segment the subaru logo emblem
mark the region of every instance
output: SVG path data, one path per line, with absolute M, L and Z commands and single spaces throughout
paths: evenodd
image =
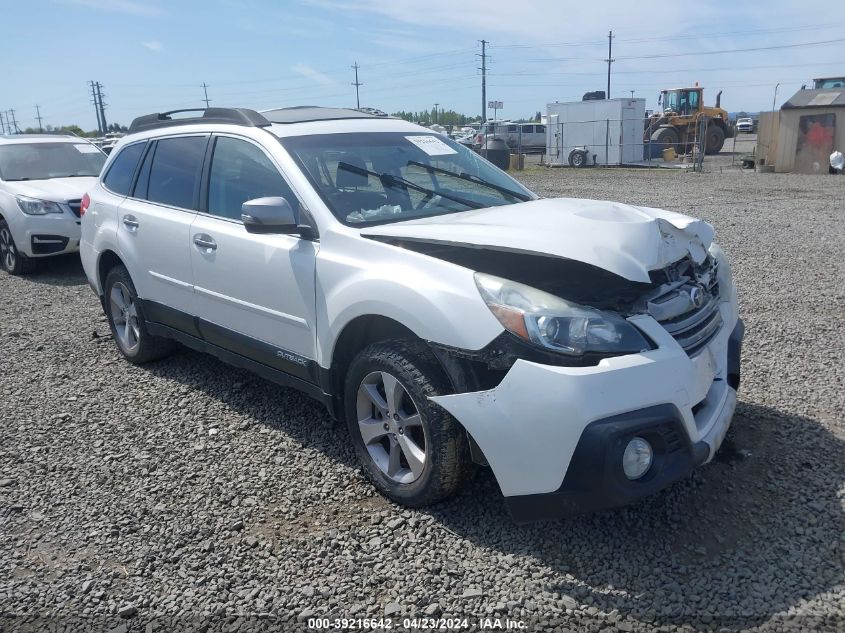
M 705 301 L 706 291 L 702 285 L 696 285 L 689 289 L 689 295 L 692 305 L 696 308 L 702 307 Z

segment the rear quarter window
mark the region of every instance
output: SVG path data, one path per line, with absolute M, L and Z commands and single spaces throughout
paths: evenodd
M 141 156 L 146 145 L 146 140 L 128 145 L 121 149 L 113 161 L 104 178 L 103 183 L 107 189 L 119 195 L 127 196 L 129 192 L 134 174 Z

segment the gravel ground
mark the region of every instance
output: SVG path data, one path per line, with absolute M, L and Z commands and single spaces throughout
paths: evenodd
M 483 470 L 456 499 L 422 512 L 404 510 L 375 495 L 358 470 L 345 432 L 310 399 L 188 350 L 141 368 L 120 360 L 96 301 L 86 284 L 77 257 L 54 260 L 26 279 L 0 275 L 0 615 L 0 630 L 158 630 L 298 630 L 313 616 L 391 618 L 396 625 L 404 616 L 485 617 L 508 617 L 523 622 L 528 630 L 842 630 L 845 625 L 845 350 L 841 333 L 845 285 L 845 178 L 758 174 L 724 168 L 724 155 L 704 175 L 665 170 L 529 169 L 518 176 L 541 194 L 606 198 L 694 213 L 712 222 L 734 266 L 747 327 L 741 400 L 731 433 L 717 460 L 668 490 L 633 507 L 564 521 L 518 526 L 509 520 L 492 476 Z

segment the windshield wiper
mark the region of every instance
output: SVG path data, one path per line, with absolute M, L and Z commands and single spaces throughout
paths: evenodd
M 415 161 L 408 161 L 408 165 L 412 165 L 421 167 L 426 170 L 432 172 L 440 173 L 482 185 L 523 201 L 529 201 L 533 199 L 526 194 L 520 193 L 492 183 L 472 174 L 452 172 L 452 171 Z
M 381 173 L 373 171 L 343 162 L 338 162 L 338 169 L 343 169 L 359 175 L 370 175 L 380 179 L 382 183 L 388 186 L 397 186 L 397 185 L 424 193 L 430 196 L 437 196 L 457 202 L 473 209 L 479 209 L 486 205 L 455 196 L 455 195 L 420 186 L 413 182 L 401 177 L 386 173 Z

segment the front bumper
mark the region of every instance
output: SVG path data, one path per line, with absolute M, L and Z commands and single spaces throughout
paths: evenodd
M 60 214 L 50 214 L 42 216 L 27 216 L 23 218 L 18 218 L 18 222 L 10 222 L 10 226 L 17 249 L 29 258 L 68 253 L 78 252 L 81 234 L 81 221 L 70 212 Z
M 712 459 L 722 442 L 733 417 L 740 374 L 740 356 L 744 327 L 737 315 L 735 302 L 720 304 L 724 327 L 707 346 L 690 358 L 661 325 L 649 317 L 635 317 L 638 325 L 659 347 L 648 352 L 605 359 L 594 367 L 558 367 L 517 360 L 498 387 L 485 391 L 449 395 L 432 398 L 463 423 L 490 465 L 516 521 L 551 518 L 626 504 L 661 489 L 689 474 L 693 468 Z M 655 448 L 655 463 L 643 479 L 629 482 L 621 471 L 621 454 L 628 440 L 635 435 L 646 435 Z

